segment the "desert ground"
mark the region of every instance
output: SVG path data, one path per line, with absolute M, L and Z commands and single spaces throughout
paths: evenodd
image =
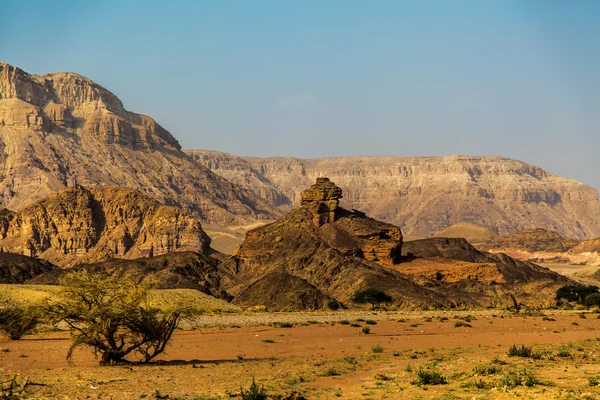
M 56 331 L 43 332 L 15 341 L 0 338 L 0 376 L 4 379 L 15 377 L 19 383 L 29 379 L 26 398 L 100 399 L 158 398 L 207 399 L 240 398 L 240 388 L 248 388 L 253 378 L 272 395 L 289 395 L 295 392 L 309 399 L 405 399 L 454 399 L 521 398 L 592 399 L 600 397 L 600 320 L 597 313 L 586 311 L 547 310 L 520 316 L 504 310 L 479 310 L 475 311 L 345 311 L 301 313 L 222 312 L 204 315 L 175 333 L 166 353 L 156 362 L 146 365 L 138 364 L 99 366 L 90 348 L 79 349 L 70 364 L 65 358 L 69 344 L 69 333 Z M 525 357 L 507 355 L 514 344 L 533 351 Z M 434 385 L 422 382 L 437 371 L 446 383 Z M 368 334 L 363 333 L 363 327 L 371 328 Z

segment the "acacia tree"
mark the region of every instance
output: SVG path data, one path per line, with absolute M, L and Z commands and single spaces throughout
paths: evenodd
M 138 355 L 138 360 L 149 362 L 164 350 L 174 331 L 188 311 L 180 307 L 167 312 L 149 305 L 148 296 L 151 285 L 142 283 L 131 274 L 120 276 L 102 275 L 84 270 L 67 275 L 61 282 L 62 288 L 57 300 L 48 305 L 54 323 L 65 322 L 71 331 L 72 342 L 66 359 L 71 359 L 75 349 L 81 346 L 89 346 L 93 348 L 96 356 L 100 355 L 100 364 L 106 364 L 124 362 L 127 355 L 133 353 Z
M 371 289 L 359 290 L 355 291 L 351 301 L 361 304 L 371 304 L 372 309 L 375 309 L 380 306 L 381 303 L 389 303 L 394 299 L 384 292 L 379 290 L 370 288 Z

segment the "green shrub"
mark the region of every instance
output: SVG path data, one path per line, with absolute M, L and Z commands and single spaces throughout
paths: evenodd
M 253 376 L 252 383 L 247 391 L 240 387 L 240 395 L 243 400 L 267 400 L 267 391 L 264 387 L 264 385 L 260 387 L 256 383 Z
M 364 322 L 368 325 L 375 325 L 378 323 L 374 320 L 367 320 Z
M 339 309 L 340 307 L 340 303 L 337 301 L 332 299 L 328 301 L 327 306 L 329 309 L 334 311 Z
M 586 303 L 586 299 L 590 296 L 599 293 L 599 289 L 597 286 L 575 285 L 567 285 L 558 289 L 555 297 L 556 301 L 560 304 L 564 299 L 568 302 L 573 302 L 581 305 Z
M 392 302 L 393 298 L 384 292 L 376 289 L 367 289 L 363 290 L 358 290 L 354 292 L 352 299 L 353 302 L 360 304 L 371 304 L 372 309 L 375 309 L 380 306 L 381 303 L 388 303 Z
M 18 340 L 28 334 L 33 333 L 36 328 L 42 321 L 42 312 L 39 306 L 24 306 L 11 303 L 6 307 L 0 310 L 0 332 L 4 333 L 12 340 Z
M 417 371 L 415 379 L 411 383 L 415 385 L 442 385 L 448 383 L 447 378 L 442 375 L 436 371 L 430 371 L 424 370 L 421 366 Z
M 600 293 L 596 293 L 586 296 L 586 297 L 584 302 L 587 307 L 600 306 Z
M 362 328 L 361 333 L 364 334 L 369 334 L 370 332 L 370 327 L 366 326 Z
M 379 345 L 374 345 L 376 346 L 373 346 L 371 350 L 372 350 L 373 353 L 382 353 L 384 349 Z
M 478 375 L 484 376 L 493 375 L 498 373 L 501 372 L 501 368 L 496 365 L 482 365 L 474 367 L 473 372 Z
M 532 357 L 533 353 L 532 347 L 528 347 L 524 345 L 520 346 L 522 347 L 517 347 L 514 343 L 509 349 L 508 354 L 508 356 L 513 357 L 522 357 L 527 358 Z
M 350 321 L 346 320 L 342 320 L 337 323 L 344 325 L 349 325 L 351 324 Z
M 472 325 L 466 322 L 458 321 L 457 320 L 454 324 L 454 327 L 472 327 Z

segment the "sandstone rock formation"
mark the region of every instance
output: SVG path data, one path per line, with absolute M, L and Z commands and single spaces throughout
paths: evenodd
M 335 222 L 336 211 L 339 205 L 339 199 L 342 198 L 342 190 L 338 187 L 327 178 L 322 177 L 317 179 L 316 183 L 306 190 L 301 193 L 301 206 L 304 207 L 314 215 L 313 223 L 319 227 L 327 223 L 331 223 Z
M 429 306 L 504 306 L 512 304 L 511 293 L 527 304 L 548 304 L 557 288 L 571 281 L 566 278 L 534 264 L 519 261 L 502 254 L 489 254 L 478 251 L 464 239 L 433 238 L 404 243 L 400 229 L 393 225 L 375 220 L 358 211 L 349 211 L 337 206 L 342 194 L 339 188 L 326 178 L 318 178 L 316 183 L 302 193 L 302 205 L 274 223 L 250 230 L 235 255 L 224 262 L 223 267 L 230 275 L 220 281 L 239 305 L 264 305 L 276 309 L 291 307 L 299 309 L 323 307 L 326 300 L 335 299 L 349 305 L 354 291 L 369 288 L 382 290 L 393 296 L 396 307 Z
M 553 303 L 554 294 L 559 287 L 569 284 L 574 284 L 571 280 L 548 269 L 529 262 L 514 259 L 503 253 L 494 254 L 478 251 L 463 238 L 431 238 L 405 242 L 403 248 L 403 254 L 408 258 L 394 268 L 404 273 L 410 275 L 419 283 L 444 295 L 455 304 L 487 306 L 511 306 L 512 296 L 516 296 L 521 303 L 531 306 L 549 305 Z
M 224 281 L 226 290 L 234 296 L 234 302 L 241 305 L 252 305 L 261 304 L 277 308 L 287 306 L 302 309 L 323 307 L 325 300 L 332 298 L 348 304 L 355 290 L 367 287 L 375 287 L 387 291 L 394 297 L 397 304 L 450 306 L 450 302 L 436 293 L 421 287 L 394 270 L 384 267 L 398 262 L 401 253 L 402 235 L 398 227 L 366 217 L 362 212 L 352 212 L 337 207 L 337 201 L 341 196 L 340 189 L 327 179 L 321 178 L 305 192 L 303 206 L 292 211 L 274 223 L 260 227 L 248 232 L 244 241 L 234 256 L 224 262 L 224 266 L 231 274 L 231 281 Z
M 17 211 L 66 187 L 123 186 L 137 189 L 165 204 L 176 206 L 205 221 L 216 223 L 238 223 L 261 218 L 271 218 L 277 215 L 271 206 L 252 193 L 216 175 L 182 152 L 178 141 L 150 117 L 129 112 L 115 95 L 87 78 L 73 73 L 55 73 L 43 75 L 32 75 L 5 63 L 0 63 L 0 206 Z
M 541 229 L 531 229 L 490 239 L 476 245 L 479 249 L 495 253 L 504 253 L 521 260 L 529 260 L 534 262 L 600 266 L 600 238 L 579 241 L 563 237 L 556 232 L 552 232 Z
M 153 256 L 174 252 L 192 251 L 209 254 L 210 239 L 203 231 L 199 220 L 187 215 L 177 208 L 163 205 L 151 198 L 133 189 L 111 187 L 87 189 L 76 187 L 62 190 L 50 197 L 27 207 L 18 212 L 5 211 L 0 216 L 0 251 L 41 258 L 61 266 L 102 261 L 111 258 L 135 258 Z
M 242 158 L 226 154 L 199 150 L 187 150 L 186 152 L 216 173 L 257 193 L 270 193 L 268 198 L 271 204 L 285 210 L 300 204 L 302 190 L 320 176 L 327 176 L 345 190 L 340 205 L 348 209 L 360 209 L 370 216 L 400 226 L 407 237 L 424 238 L 458 223 L 469 223 L 487 228 L 499 235 L 531 228 L 541 228 L 557 232 L 564 236 L 579 239 L 600 236 L 600 204 L 597 190 L 576 181 L 549 174 L 540 168 L 518 161 L 500 157 L 474 157 L 460 156 L 438 157 L 346 157 L 302 160 L 294 158 Z

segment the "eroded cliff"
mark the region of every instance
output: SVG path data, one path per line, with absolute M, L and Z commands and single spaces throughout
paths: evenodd
M 18 210 L 61 189 L 78 185 L 89 187 L 100 185 L 109 186 L 124 186 L 137 189 L 165 204 L 176 206 L 206 221 L 224 224 L 276 216 L 272 207 L 256 195 L 216 175 L 182 152 L 178 141 L 150 117 L 127 111 L 115 95 L 87 78 L 73 73 L 56 73 L 41 75 L 32 75 L 5 63 L 0 63 L 0 207 Z
M 210 249 L 210 239 L 203 231 L 199 220 L 187 215 L 177 208 L 163 205 L 138 191 L 115 187 L 87 189 L 78 187 L 63 190 L 18 212 L 3 212 L 0 216 L 0 251 L 41 258 L 60 266 L 68 266 L 78 263 L 89 263 L 102 261 L 112 258 L 134 258 L 154 256 L 174 252 L 190 251 L 208 254 Z
M 340 204 L 344 207 L 360 209 L 370 216 L 402 227 L 406 237 L 418 238 L 427 237 L 458 223 L 468 223 L 487 228 L 496 233 L 503 234 L 531 228 L 540 228 L 555 231 L 566 237 L 589 238 L 600 235 L 600 204 L 597 190 L 576 181 L 550 174 L 538 167 L 515 160 L 499 157 L 476 157 L 460 156 L 438 157 L 347 157 L 303 160 L 294 158 L 242 158 L 225 154 L 190 149 L 187 153 L 215 172 L 257 193 L 271 190 L 279 201 L 270 203 L 285 209 L 300 204 L 300 192 L 319 176 L 327 176 L 338 184 L 345 192 Z M 258 190 L 256 182 L 261 182 Z

